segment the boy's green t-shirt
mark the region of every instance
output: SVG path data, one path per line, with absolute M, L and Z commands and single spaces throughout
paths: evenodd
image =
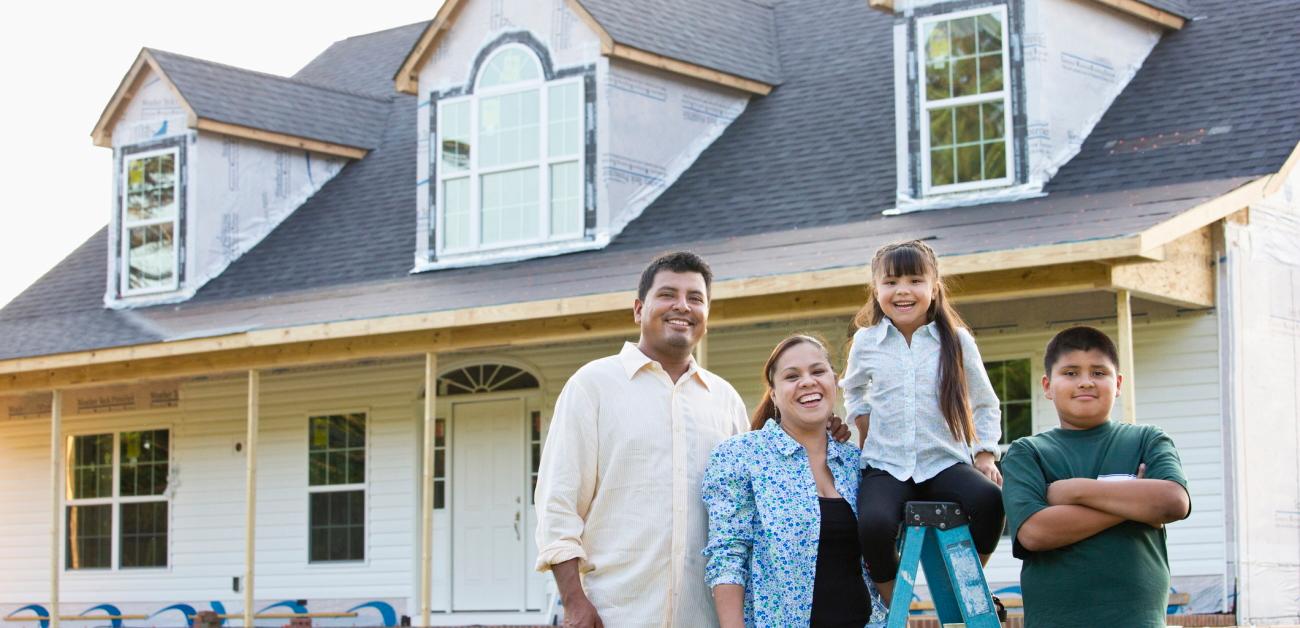
M 1074 544 L 1038 553 L 1026 550 L 1015 540 L 1021 524 L 1047 505 L 1047 486 L 1055 480 L 1109 476 L 1135 476 L 1140 463 L 1146 463 L 1145 479 L 1166 479 L 1187 486 L 1177 451 L 1171 439 L 1156 426 L 1109 422 L 1089 430 L 1056 429 L 1014 441 L 1002 462 L 1003 495 L 1015 556 L 1023 560 L 1021 583 L 1027 628 L 1063 628 L 1109 626 L 1139 628 L 1165 626 L 1169 579 L 1165 531 L 1133 520 L 1124 522 Z

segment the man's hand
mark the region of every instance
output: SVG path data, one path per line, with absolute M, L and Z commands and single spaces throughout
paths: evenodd
M 827 423 L 827 430 L 836 441 L 841 443 L 848 441 L 851 436 L 851 432 L 849 428 L 838 415 L 832 414 Z
M 974 467 L 990 480 L 1000 487 L 1003 485 L 1003 478 L 995 462 L 993 452 L 982 451 L 977 453 L 974 459 Z
M 564 619 L 563 626 L 574 628 L 603 628 L 603 622 L 582 588 L 579 573 L 579 560 L 575 558 L 555 564 L 551 567 L 564 608 Z
M 580 594 L 571 599 L 564 600 L 564 620 L 562 625 L 567 628 L 603 628 L 604 625 L 595 608 L 584 594 Z

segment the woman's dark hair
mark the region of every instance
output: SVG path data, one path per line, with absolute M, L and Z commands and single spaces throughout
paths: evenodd
M 800 344 L 811 344 L 819 348 L 825 354 L 828 365 L 832 362 L 825 342 L 815 335 L 807 333 L 797 333 L 789 336 L 776 345 L 763 367 L 762 377 L 764 385 L 764 392 L 761 400 L 751 417 L 750 428 L 754 430 L 762 429 L 767 419 L 772 418 L 780 419 L 779 412 L 775 405 L 773 394 L 775 371 L 776 365 L 781 356 L 789 349 Z
M 919 239 L 885 245 L 876 252 L 871 262 L 872 280 L 868 285 L 869 299 L 854 317 L 854 324 L 860 328 L 872 327 L 886 317 L 879 303 L 875 289 L 875 280 L 887 276 L 919 275 L 931 278 L 935 286 L 935 294 L 926 315 L 927 322 L 935 321 L 941 346 L 940 365 L 939 405 L 952 436 L 956 439 L 968 444 L 974 441 L 974 428 L 964 367 L 962 346 L 957 329 L 968 326 L 952 306 L 943 280 L 938 271 L 937 257 L 932 249 Z

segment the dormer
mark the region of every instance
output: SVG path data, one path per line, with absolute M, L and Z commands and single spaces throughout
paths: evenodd
M 699 20 L 700 7 L 691 0 L 673 0 L 656 11 L 628 13 L 634 3 L 606 0 L 571 0 L 553 3 L 502 3 L 485 0 L 447 0 L 394 77 L 397 90 L 418 95 L 418 226 L 415 271 L 495 263 L 604 247 L 679 177 L 746 107 L 752 97 L 766 95 L 780 82 L 773 8 L 744 0 L 721 0 Z
M 872 7 L 894 15 L 895 108 L 897 148 L 897 206 L 890 213 L 1022 199 L 1042 195 L 1045 185 L 1060 168 L 1074 156 L 1109 106 L 1133 77 L 1165 31 L 1180 29 L 1188 18 L 1178 2 L 1129 0 L 868 0 Z
M 110 223 L 105 304 L 115 309 L 184 301 L 260 240 L 351 161 L 359 160 L 378 145 L 389 110 L 387 100 L 335 90 L 156 50 L 142 49 L 91 134 L 96 144 L 114 149 L 114 198 Z

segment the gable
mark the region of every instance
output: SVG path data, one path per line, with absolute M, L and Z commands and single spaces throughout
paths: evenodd
M 767 94 L 780 81 L 774 10 L 769 6 L 742 0 L 720 0 L 708 3 L 695 3 L 690 0 L 665 0 L 673 5 L 648 11 L 640 3 L 629 0 L 558 0 L 552 9 L 538 2 L 533 8 L 542 11 L 554 11 L 556 26 L 576 15 L 599 40 L 601 54 L 762 95 Z M 394 78 L 398 92 L 417 93 L 419 74 L 439 48 L 441 39 L 448 36 L 466 0 L 446 0 L 408 55 Z M 511 24 L 494 19 L 487 25 L 490 32 L 508 30 Z M 501 5 L 494 3 L 493 14 L 502 14 Z

